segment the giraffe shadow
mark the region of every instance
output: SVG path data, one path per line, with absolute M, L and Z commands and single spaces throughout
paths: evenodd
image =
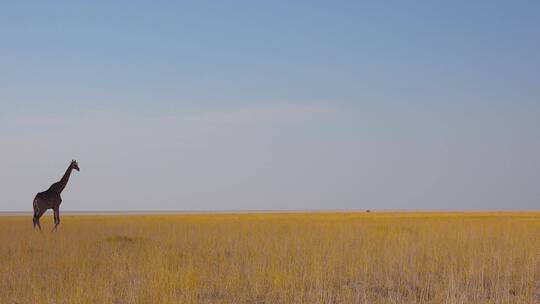
M 106 238 L 105 237 L 105 242 L 109 243 L 110 244 L 120 244 L 131 245 L 145 242 L 145 238 L 135 237 L 131 237 L 123 235 L 113 235 L 115 236 L 110 236 Z

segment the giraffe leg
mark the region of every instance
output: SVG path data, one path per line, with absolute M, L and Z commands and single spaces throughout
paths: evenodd
M 53 229 L 52 228 L 52 232 L 56 231 L 58 226 L 60 223 L 59 209 L 58 207 L 53 209 L 54 215 L 54 221 L 55 225 Z
M 33 202 L 33 208 L 34 212 L 33 217 L 33 228 L 35 231 L 36 226 L 38 223 L 38 218 L 37 216 L 39 212 L 39 203 L 37 197 L 37 195 Z
M 41 232 L 42 230 L 39 220 L 43 213 L 43 211 L 39 210 L 34 214 L 33 220 L 34 228 L 35 229 L 36 224 Z

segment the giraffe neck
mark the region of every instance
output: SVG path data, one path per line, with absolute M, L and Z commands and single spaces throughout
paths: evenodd
M 72 166 L 70 165 L 62 178 L 58 183 L 58 187 L 57 189 L 60 194 L 63 191 L 67 184 L 69 180 L 72 170 Z

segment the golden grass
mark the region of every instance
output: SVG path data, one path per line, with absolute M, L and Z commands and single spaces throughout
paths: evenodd
M 0 218 L 0 303 L 536 303 L 540 302 L 540 213 L 372 213 L 202 214 L 196 215 L 67 216 L 63 216 L 59 232 L 55 234 L 48 233 L 52 225 L 50 216 L 42 219 L 43 233 L 32 231 L 31 217 L 8 216 Z

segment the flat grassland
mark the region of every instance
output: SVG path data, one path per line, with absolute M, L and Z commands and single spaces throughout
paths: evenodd
M 43 234 L 32 230 L 31 216 L 0 216 L 0 303 L 540 303 L 540 213 L 352 213 L 273 213 L 219 214 L 129 215 L 64 215 L 58 233 L 49 233 L 52 224 L 50 216 L 42 218 Z

